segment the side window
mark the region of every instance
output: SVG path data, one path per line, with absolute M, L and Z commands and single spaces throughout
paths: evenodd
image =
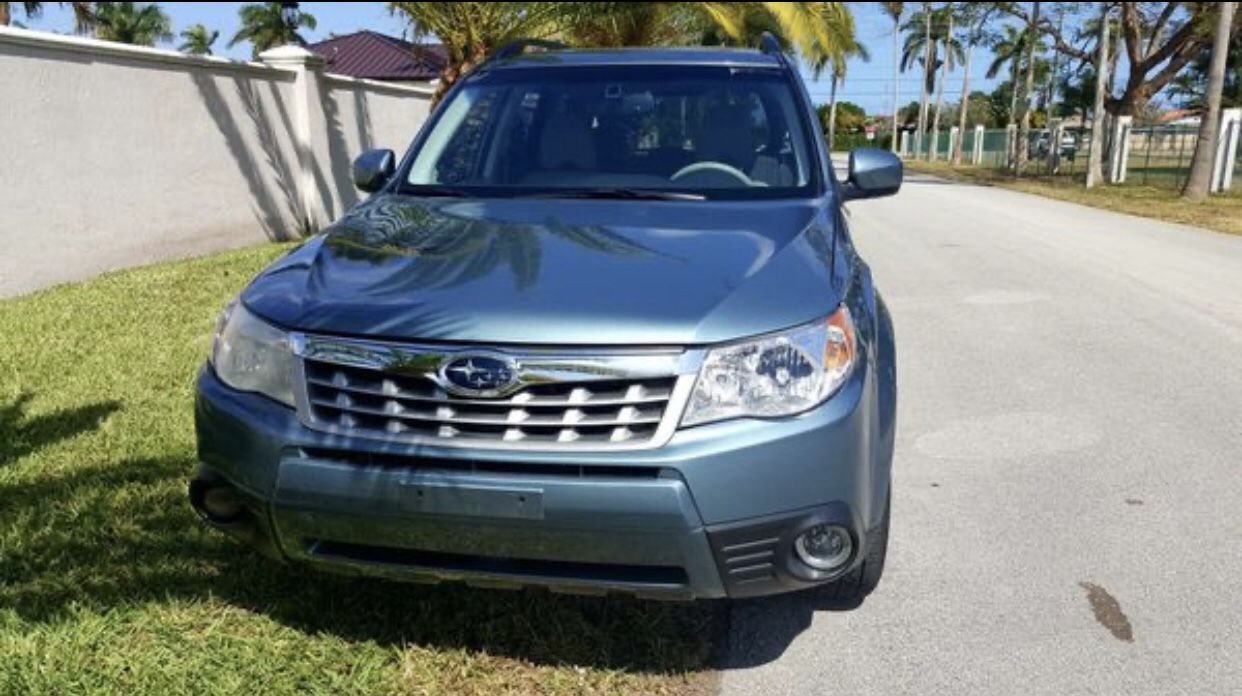
M 459 184 L 471 180 L 480 166 L 479 159 L 489 123 L 490 123 L 500 90 L 490 90 L 483 93 L 480 98 L 472 104 L 448 143 L 435 168 L 437 182 L 448 184 Z

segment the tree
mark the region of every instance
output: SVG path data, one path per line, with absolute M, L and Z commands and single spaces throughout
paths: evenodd
M 213 55 L 212 46 L 219 37 L 220 31 L 210 30 L 202 24 L 198 23 L 182 31 L 180 35 L 184 41 L 178 49 L 192 55 Z
M 73 12 L 75 21 L 75 31 L 84 34 L 89 32 L 94 26 L 93 2 L 57 2 L 60 7 L 70 6 Z M 13 22 L 13 6 L 20 6 L 27 19 L 36 19 L 41 16 L 44 2 L 0 2 L 0 26 L 7 26 Z
M 581 3 L 578 8 L 567 7 L 563 37 L 572 44 L 610 48 L 634 46 L 694 43 L 702 39 L 703 26 L 694 12 L 688 10 L 687 3 L 645 2 L 611 2 L 607 3 Z
M 1204 48 L 1188 66 L 1186 70 L 1175 79 L 1170 86 L 1170 92 L 1175 96 L 1182 107 L 1201 111 L 1205 106 L 1209 68 L 1213 54 L 1211 48 Z M 1227 54 L 1222 95 L 1222 108 L 1242 107 L 1242 29 L 1235 23 Z
M 298 3 L 272 2 L 244 5 L 239 10 L 241 27 L 228 43 L 229 48 L 244 42 L 252 43 L 252 56 L 257 58 L 263 51 L 286 44 L 306 45 L 307 41 L 300 31 L 302 28 L 313 30 L 317 28 L 317 21 L 313 15 L 300 11 Z
M 153 3 L 140 5 L 133 2 L 97 2 L 94 13 L 96 37 L 104 40 L 135 45 L 152 46 L 159 41 L 170 41 L 173 37 L 171 30 L 171 21 L 158 4 Z
M 23 2 L 19 3 L 5 2 L 0 2 L 0 26 L 9 26 L 13 21 L 13 6 L 20 6 L 26 17 L 31 19 L 38 18 L 41 14 L 42 7 L 42 2 Z
M 893 77 L 893 117 L 891 149 L 895 153 L 898 148 L 898 115 L 900 72 L 900 67 L 896 58 L 900 53 L 900 22 L 904 9 L 904 2 L 882 2 L 881 4 L 884 10 L 893 21 L 893 54 L 894 58 Z
M 1121 2 L 1120 7 L 1121 18 L 1119 30 L 1127 61 L 1126 79 L 1117 96 L 1108 96 L 1105 107 L 1113 115 L 1136 115 L 1141 113 L 1152 97 L 1171 83 L 1212 41 L 1210 28 L 1215 4 L 1207 2 Z M 1036 26 L 1041 34 L 1049 36 L 1058 52 L 1082 62 L 1093 62 L 1097 52 L 1096 45 L 1077 45 L 1066 38 L 1061 28 L 1046 20 L 1042 21 L 1026 12 L 1020 3 L 1003 3 L 1004 8 L 1029 26 Z M 1123 74 L 1115 69 L 1110 74 L 1117 75 Z
M 933 18 L 934 24 L 945 23 L 947 27 L 941 40 L 945 45 L 945 58 L 941 62 L 941 70 L 940 79 L 936 92 L 936 98 L 931 132 L 932 146 L 929 151 L 929 160 L 936 160 L 940 128 L 940 121 L 944 90 L 948 72 L 954 66 L 954 56 L 952 48 L 955 41 L 953 33 L 954 18 L 953 5 L 949 3 L 942 7 L 937 17 Z M 960 57 L 960 45 L 958 51 Z
M 1009 85 L 1017 85 L 1021 73 L 1024 59 L 1032 35 L 1028 31 L 1009 25 L 1004 25 L 1001 35 L 995 36 L 991 47 L 994 57 L 985 74 L 988 79 L 993 79 L 1007 66 L 1010 74 Z M 1010 90 L 1010 101 L 1006 125 L 1014 125 L 1017 112 L 1017 90 Z
M 837 88 L 844 80 L 847 73 L 847 62 L 850 57 L 858 57 L 864 60 L 869 60 L 869 55 L 861 45 L 855 43 L 838 51 L 836 55 L 825 57 L 831 69 L 831 76 L 829 118 L 827 131 L 830 148 L 835 141 L 837 106 Z M 812 64 L 812 69 L 817 78 L 824 66 L 820 63 Z
M 1041 4 L 1038 0 L 1032 3 L 1033 7 L 1027 28 L 1033 39 L 1028 42 L 1026 49 L 1026 74 L 1020 90 L 1017 102 L 1021 115 L 1018 128 L 1014 168 L 1014 176 L 1021 177 L 1029 156 L 1029 136 L 1031 125 L 1031 118 L 1030 97 L 1033 87 L 1036 70 L 1034 48 L 1039 39 L 1034 30 L 1039 26 Z
M 988 96 L 989 108 L 993 122 L 998 126 L 1006 126 L 1012 123 L 1013 119 L 1012 114 L 1014 86 L 1011 81 L 1005 81 L 998 84 Z
M 923 55 L 919 61 L 923 67 L 923 77 L 917 128 L 915 136 L 915 158 L 921 157 L 923 150 L 923 143 L 925 136 L 928 102 L 930 92 L 934 81 L 935 45 L 931 37 L 932 19 L 929 2 L 923 2 L 921 16 L 912 17 L 907 23 L 908 34 L 901 58 L 901 68 L 903 72 L 911 65 L 920 51 Z M 921 45 L 919 37 L 920 27 L 922 31 Z
M 985 27 L 988 20 L 997 10 L 994 4 L 980 3 L 964 3 L 961 11 L 964 28 L 964 41 L 966 48 L 963 70 L 962 93 L 958 111 L 958 123 L 959 135 L 955 141 L 950 163 L 956 166 L 961 164 L 963 144 L 967 126 L 967 117 L 970 112 L 971 93 L 969 89 L 972 60 L 975 47 L 986 40 L 988 36 Z
M 1108 82 L 1107 71 L 1109 63 L 1109 19 L 1110 3 L 1105 1 L 1100 3 L 1099 36 L 1097 42 L 1096 71 L 1095 78 L 1090 150 L 1085 186 L 1089 189 L 1104 178 L 1102 169 L 1104 134 L 1104 105 L 1106 97 L 1106 86 Z
M 635 43 L 684 43 L 692 38 L 754 46 L 760 33 L 771 28 L 810 63 L 828 59 L 856 44 L 853 18 L 843 2 L 814 2 L 672 3 L 673 7 L 655 7 L 667 3 L 481 2 L 390 2 L 390 11 L 406 16 L 416 37 L 434 36 L 444 45 L 448 60 L 432 100 L 436 103 L 457 80 L 499 47 L 518 38 L 563 38 L 592 45 L 614 46 Z
M 903 72 L 918 62 L 923 68 L 923 91 L 920 101 L 921 107 L 917 137 L 918 151 L 922 152 L 923 136 L 928 124 L 928 102 L 937 85 L 936 71 L 946 62 L 962 56 L 961 45 L 952 34 L 948 6 L 932 10 L 929 3 L 924 3 L 924 7 L 908 19 L 905 26 L 907 33 L 901 54 L 900 67 Z
M 1209 69 L 1206 102 L 1207 108 L 1200 121 L 1200 128 L 1189 175 L 1182 191 L 1182 196 L 1192 200 L 1200 200 L 1207 197 L 1210 188 L 1212 161 L 1216 150 L 1221 111 L 1221 102 L 1228 48 L 1230 43 L 1231 24 L 1235 7 L 1235 2 L 1221 2 L 1216 4 L 1217 14 L 1212 45 L 1212 57 Z

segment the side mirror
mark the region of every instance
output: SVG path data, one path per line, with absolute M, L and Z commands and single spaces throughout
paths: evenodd
M 903 178 L 903 164 L 897 156 L 886 150 L 871 148 L 853 150 L 849 155 L 848 179 L 840 188 L 844 201 L 888 196 L 899 192 Z
M 395 153 L 391 150 L 384 149 L 367 151 L 355 159 L 352 167 L 354 186 L 364 192 L 375 192 L 384 186 L 392 176 L 395 170 L 396 162 Z

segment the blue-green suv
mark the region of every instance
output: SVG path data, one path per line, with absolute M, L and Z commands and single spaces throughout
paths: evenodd
M 770 40 L 763 50 L 569 50 L 528 42 L 504 48 L 453 87 L 400 161 L 389 150 L 366 153 L 354 165 L 355 183 L 371 197 L 259 275 L 226 310 L 198 384 L 196 411 L 200 468 L 189 488 L 193 505 L 209 523 L 246 540 L 272 558 L 317 568 L 399 578 L 671 598 L 745 597 L 815 587 L 849 599 L 867 594 L 880 578 L 886 552 L 895 412 L 895 359 L 892 322 L 848 233 L 842 202 L 897 192 L 902 164 L 886 152 L 864 149 L 851 155 L 848 181 L 838 182 L 799 74 Z

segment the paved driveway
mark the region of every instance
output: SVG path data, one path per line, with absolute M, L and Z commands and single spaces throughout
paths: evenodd
M 739 607 L 733 614 L 724 693 L 1225 694 L 1242 690 L 1242 239 L 1080 207 L 1027 195 L 912 176 L 896 198 L 852 204 L 852 230 L 892 310 L 898 335 L 900 399 L 889 570 L 877 593 L 855 611 L 815 610 L 805 598 L 780 598 Z

